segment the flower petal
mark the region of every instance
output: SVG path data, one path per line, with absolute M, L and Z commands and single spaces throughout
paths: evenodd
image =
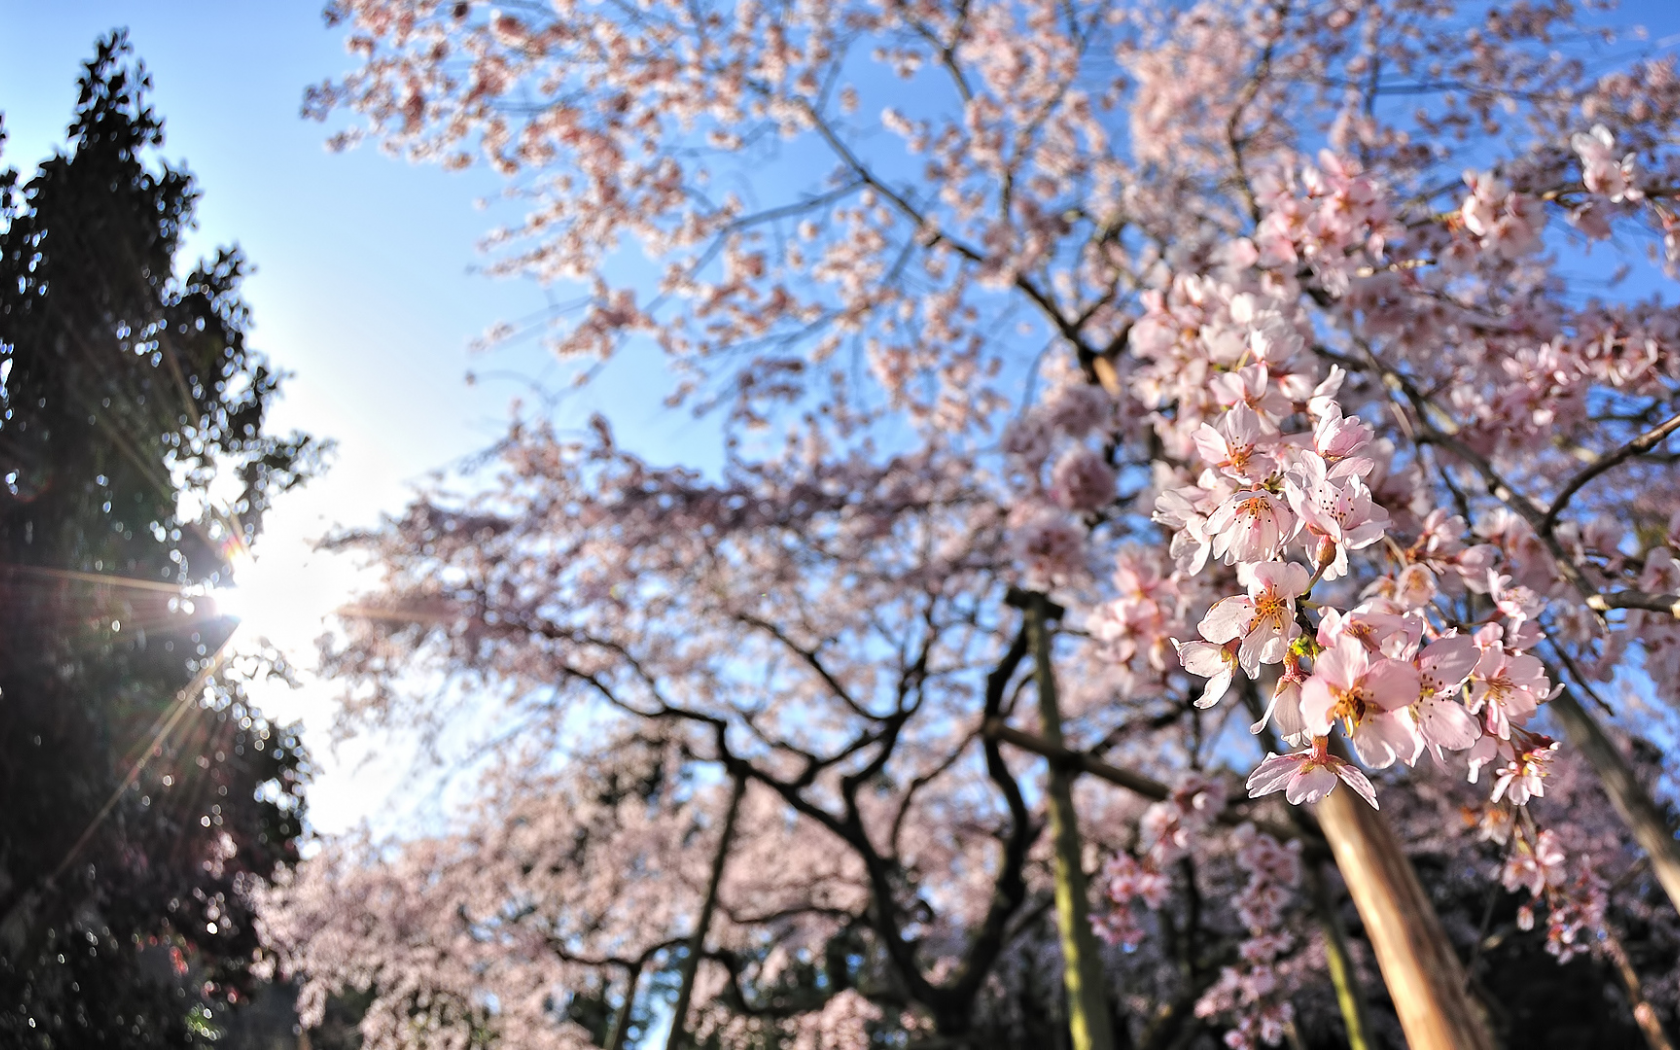
M 1447 697 L 1426 698 L 1419 701 L 1414 709 L 1420 733 L 1427 745 L 1452 750 L 1462 750 L 1473 746 L 1481 735 L 1475 721 L 1459 703 Z
M 1371 805 L 1373 809 L 1380 809 L 1373 786 L 1367 777 L 1356 767 L 1348 763 L 1338 763 L 1335 767 L 1335 772 L 1338 777 Z
M 1223 599 L 1215 603 L 1202 620 L 1198 628 L 1203 637 L 1209 642 L 1224 643 L 1239 637 L 1252 617 L 1254 608 L 1252 601 L 1247 596 L 1236 596 Z
M 1409 663 L 1386 658 L 1380 658 L 1372 662 L 1364 677 L 1363 683 L 1372 701 L 1384 711 L 1393 711 L 1410 706 L 1420 698 L 1420 680 L 1418 670 Z
M 1300 712 L 1305 728 L 1315 735 L 1322 736 L 1328 734 L 1334 723 L 1333 713 L 1337 705 L 1330 684 L 1316 674 L 1302 685 L 1300 696 Z
M 1330 766 L 1316 763 L 1304 763 L 1287 784 L 1285 792 L 1287 800 L 1292 804 L 1313 803 L 1324 797 L 1334 789 L 1337 779 L 1337 775 Z
M 1466 635 L 1452 635 L 1433 642 L 1421 651 L 1417 660 L 1424 696 L 1433 696 L 1456 692 L 1474 670 L 1481 655 L 1471 638 Z
M 1203 709 L 1209 708 L 1215 705 L 1222 699 L 1229 689 L 1234 677 L 1234 669 L 1227 665 L 1224 670 L 1210 678 L 1200 695 L 1194 703 L 1195 707 Z
M 1379 769 L 1388 767 L 1398 760 L 1410 765 L 1421 755 L 1424 743 L 1412 719 L 1403 712 L 1374 714 L 1366 717 L 1355 730 L 1352 739 L 1353 746 L 1361 761 L 1373 768 Z
M 1246 784 L 1251 798 L 1258 797 L 1284 789 L 1285 785 L 1293 778 L 1301 763 L 1310 756 L 1310 751 L 1286 755 L 1270 754 L 1251 772 Z

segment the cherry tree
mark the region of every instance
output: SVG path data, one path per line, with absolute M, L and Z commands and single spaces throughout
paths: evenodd
M 497 170 L 524 217 L 488 238 L 499 270 L 581 290 L 544 333 L 584 383 L 623 354 L 658 355 L 673 383 L 668 404 L 717 419 L 726 461 L 715 473 L 651 462 L 620 447 L 610 424 L 520 419 L 468 497 L 429 496 L 379 532 L 340 540 L 373 552 L 388 574 L 326 649 L 353 720 L 449 719 L 423 671 L 509 698 L 506 768 L 457 841 L 319 863 L 276 896 L 274 945 L 316 997 L 348 984 L 377 994 L 368 1027 L 389 1045 L 627 1039 L 666 981 L 678 985 L 669 1041 L 865 1045 L 875 1037 L 966 1045 L 1046 1004 L 1079 1048 L 1221 1035 L 1233 1047 L 1297 1039 L 1325 1002 L 1350 1043 L 1370 1046 L 1372 963 L 1411 1046 L 1483 1046 L 1526 1014 L 1480 976 L 1492 933 L 1416 872 L 1432 856 L 1474 871 L 1556 957 L 1610 976 L 1646 1040 L 1664 1046 L 1673 956 L 1627 950 L 1624 931 L 1663 944 L 1680 894 L 1680 856 L 1643 741 L 1672 733 L 1680 633 L 1680 512 L 1673 468 L 1679 326 L 1663 295 L 1680 254 L 1673 59 L 1631 51 L 1574 6 L 1330 2 L 1166 5 L 1015 3 L 514 5 L 348 0 L 330 8 L 360 66 L 309 92 L 306 112 L 358 114 L 335 141 L 370 137 L 410 160 Z M 563 868 L 565 887 L 532 886 L 470 859 L 516 826 L 530 857 L 561 856 L 579 836 L 545 777 L 601 778 L 620 750 L 576 747 L 595 737 L 659 748 L 679 787 L 634 797 L 648 836 Z M 416 915 L 415 940 L 388 944 L 342 911 L 370 878 Z M 478 945 L 443 999 L 409 992 L 407 951 L 437 952 L 450 936 Z M 675 887 L 621 928 L 613 912 L 643 874 Z M 1061 989 L 1027 996 L 1036 950 L 1060 963 Z M 548 954 L 504 990 L 496 960 Z M 588 922 L 544 947 L 530 929 Z M 1092 915 L 1092 850 L 1106 854 Z M 1345 933 L 1344 886 L 1362 929 Z

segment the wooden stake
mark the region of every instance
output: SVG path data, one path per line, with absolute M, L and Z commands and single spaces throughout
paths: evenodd
M 637 961 L 636 965 L 628 968 L 627 979 L 622 1005 L 615 1015 L 613 1025 L 607 1041 L 607 1050 L 625 1050 L 639 983 L 646 959 Z
M 1327 965 L 1346 1030 L 1349 1050 L 1369 1050 L 1368 1033 L 1369 1029 L 1364 998 L 1335 903 L 1330 896 L 1330 886 L 1319 863 L 1309 860 L 1302 865 L 1324 939 Z
M 1411 1050 L 1493 1050 L 1494 1044 L 1482 1014 L 1469 996 L 1466 975 L 1404 851 L 1383 817 L 1345 786 L 1332 792 L 1313 807 L 1363 923 Z

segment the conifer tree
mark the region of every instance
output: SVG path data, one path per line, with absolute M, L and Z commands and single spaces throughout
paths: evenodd
M 203 594 L 227 578 L 231 556 L 253 541 L 270 500 L 317 469 L 319 445 L 307 436 L 273 437 L 263 426 L 281 379 L 244 341 L 250 318 L 238 288 L 249 266 L 236 248 L 185 270 L 177 261 L 198 197 L 190 173 L 149 158 L 163 140 L 162 122 L 145 101 L 150 82 L 121 33 L 113 33 L 85 66 L 67 144 L 26 182 L 6 176 L 0 225 L 0 770 L 0 1044 L 22 1047 L 173 1046 L 213 1035 L 220 1006 L 249 993 L 255 941 L 247 898 L 253 881 L 295 854 L 306 763 L 293 730 L 269 724 L 245 697 L 251 675 L 284 669 L 269 658 L 229 659 L 224 647 L 235 627 Z

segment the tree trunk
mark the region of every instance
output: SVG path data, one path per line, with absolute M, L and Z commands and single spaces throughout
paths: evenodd
M 1346 788 L 1332 792 L 1314 806 L 1326 838 L 1365 927 L 1406 1038 L 1410 1050 L 1492 1050 L 1494 1044 L 1481 1012 L 1469 997 L 1466 975 L 1402 847 L 1381 815 Z
M 690 937 L 680 969 L 680 980 L 678 996 L 673 1010 L 670 1030 L 666 1043 L 666 1050 L 680 1050 L 686 1041 L 686 1021 L 698 966 L 716 904 L 722 877 L 734 832 L 737 814 L 745 788 L 745 778 L 737 776 L 734 781 L 718 845 L 712 863 L 707 886 L 695 929 Z
M 1113 1035 L 1103 987 L 1103 976 L 1088 912 L 1088 892 L 1078 828 L 1071 793 L 1070 771 L 1053 761 L 1048 763 L 1047 801 L 1054 852 L 1055 900 L 1062 946 L 1070 1031 L 1074 1050 L 1113 1050 Z M 1049 619 L 1059 612 L 1043 594 L 1026 595 L 1024 605 L 1032 638 L 1035 682 L 1039 699 L 1043 739 L 1054 748 L 1063 748 L 1062 727 L 1052 666 Z
M 1639 782 L 1628 762 L 1591 714 L 1574 698 L 1572 690 L 1567 689 L 1547 705 L 1562 724 L 1571 742 L 1592 764 L 1615 808 L 1649 858 L 1652 869 L 1674 907 L 1680 912 L 1680 847 L 1657 805 Z

